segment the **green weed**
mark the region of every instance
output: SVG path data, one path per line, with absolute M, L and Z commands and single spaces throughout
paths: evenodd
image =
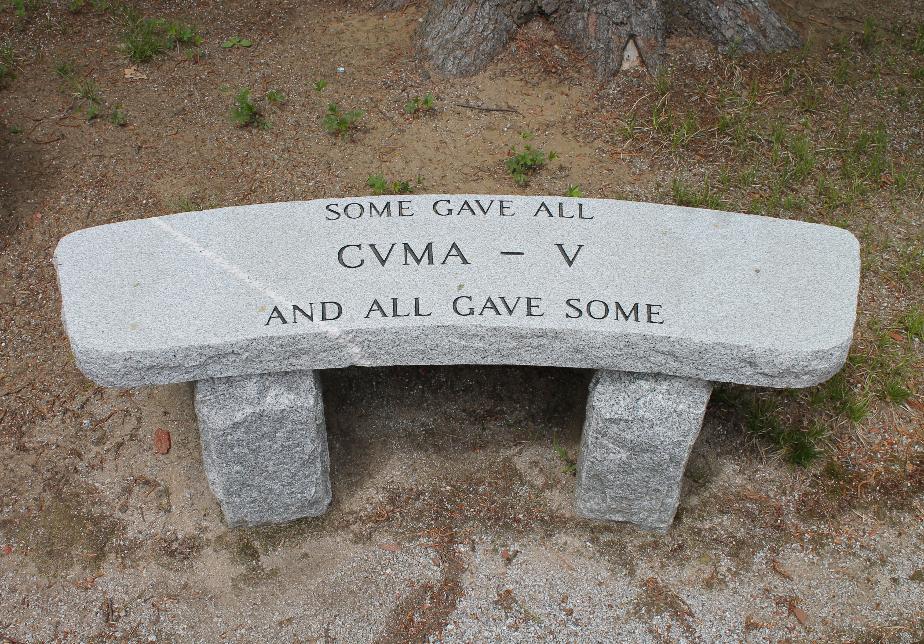
M 569 184 L 565 192 L 564 196 L 574 198 L 579 198 L 583 196 L 583 193 L 579 185 L 575 185 Z
M 251 90 L 246 88 L 238 91 L 234 96 L 230 114 L 232 121 L 240 127 L 246 127 L 251 125 L 255 125 L 263 129 L 267 128 L 268 124 L 263 118 L 260 110 L 253 101 L 251 95 Z
M 400 195 L 413 193 L 414 189 L 408 181 L 401 180 L 389 181 L 385 179 L 383 175 L 371 175 L 367 181 L 367 185 L 376 196 L 387 195 Z
M 567 450 L 562 446 L 554 442 L 553 448 L 564 466 L 563 472 L 570 475 L 575 476 L 577 472 L 577 464 L 575 459 L 571 457 Z
M 413 115 L 419 112 L 428 112 L 435 108 L 435 100 L 432 93 L 428 93 L 421 97 L 415 97 L 411 99 L 405 104 L 404 109 L 407 114 Z
M 266 100 L 272 104 L 282 104 L 286 102 L 286 98 L 282 92 L 276 89 L 270 89 L 266 94 Z
M 222 42 L 221 47 L 227 49 L 239 47 L 244 48 L 249 48 L 254 44 L 251 40 L 237 36 L 233 36 Z
M 351 131 L 357 127 L 357 121 L 363 116 L 363 112 L 358 110 L 343 112 L 336 103 L 330 103 L 326 113 L 322 120 L 323 128 L 330 134 L 340 137 L 349 135 Z
M 320 79 L 314 83 L 314 89 L 319 92 L 323 91 L 327 86 L 328 84 L 326 80 Z
M 14 53 L 11 45 L 7 43 L 0 45 L 0 89 L 9 84 L 15 78 L 14 57 Z
M 185 23 L 157 18 L 144 18 L 138 11 L 131 9 L 126 9 L 124 13 L 125 21 L 125 27 L 122 37 L 122 46 L 131 61 L 141 63 L 150 61 L 158 55 L 166 51 L 182 45 L 195 47 L 201 44 L 202 39 L 195 27 Z
M 511 150 L 511 155 L 505 162 L 505 166 L 508 172 L 517 184 L 522 187 L 528 185 L 530 177 L 534 175 L 558 156 L 554 151 L 547 154 L 542 150 L 534 148 L 527 143 L 522 151 Z

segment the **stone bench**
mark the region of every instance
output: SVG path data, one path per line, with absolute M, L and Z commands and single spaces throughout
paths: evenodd
M 543 365 L 597 369 L 589 394 L 578 469 L 576 510 L 585 517 L 632 522 L 650 529 L 666 529 L 674 517 L 687 458 L 699 432 L 714 381 L 773 387 L 806 387 L 826 380 L 843 366 L 852 337 L 860 266 L 857 240 L 843 229 L 794 221 L 646 203 L 548 197 L 422 195 L 333 199 L 227 208 L 130 221 L 77 231 L 61 240 L 55 253 L 65 325 L 79 369 L 99 385 L 125 387 L 193 381 L 206 474 L 231 526 L 279 522 L 324 513 L 331 499 L 322 397 L 316 370 L 352 366 L 483 364 Z

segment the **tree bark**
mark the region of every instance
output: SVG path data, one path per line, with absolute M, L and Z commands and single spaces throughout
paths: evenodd
M 439 71 L 450 76 L 469 75 L 482 70 L 505 46 L 517 28 L 538 16 L 547 18 L 561 36 L 587 55 L 601 78 L 605 79 L 638 61 L 655 71 L 660 64 L 667 36 L 673 33 L 685 32 L 707 37 L 724 50 L 732 48 L 742 52 L 779 51 L 800 45 L 800 38 L 769 6 L 766 0 L 432 0 L 417 33 L 418 51 Z M 382 0 L 381 5 L 396 10 L 411 0 Z

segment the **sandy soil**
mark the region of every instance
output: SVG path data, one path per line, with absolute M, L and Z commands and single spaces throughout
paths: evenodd
M 118 51 L 119 25 L 108 13 L 87 10 L 74 15 L 57 3 L 45 3 L 23 24 L 3 8 L 0 25 L 16 51 L 17 76 L 0 97 L 0 642 L 35 641 L 614 641 L 920 641 L 924 636 L 924 459 L 921 406 L 876 404 L 862 424 L 833 418 L 828 456 L 809 468 L 793 467 L 743 429 L 740 416 L 719 401 L 711 405 L 690 462 L 676 524 L 665 536 L 580 520 L 571 509 L 574 481 L 567 462 L 576 455 L 590 373 L 563 369 L 453 367 L 337 370 L 323 373 L 335 501 L 325 517 L 272 528 L 228 530 L 203 475 L 190 384 L 119 391 L 97 388 L 76 370 L 63 330 L 51 254 L 61 236 L 87 226 L 202 207 L 362 194 L 369 174 L 421 182 L 419 192 L 521 193 L 504 172 L 503 160 L 525 130 L 534 133 L 533 144 L 560 154 L 528 187 L 530 193 L 562 194 L 569 184 L 580 184 L 586 196 L 669 200 L 672 175 L 719 162 L 709 148 L 677 154 L 660 145 L 626 146 L 614 133 L 628 113 L 651 94 L 651 79 L 638 72 L 603 85 L 541 25 L 531 25 L 487 71 L 471 79 L 439 79 L 414 62 L 411 43 L 420 8 L 382 15 L 361 2 L 144 2 L 145 14 L 181 18 L 198 25 L 205 39 L 198 60 L 174 53 L 134 66 Z M 852 3 L 814 2 L 783 13 L 820 42 L 860 29 L 866 11 L 885 24 L 924 20 L 915 2 L 859 7 Z M 88 123 L 52 68 L 68 58 L 98 84 L 105 107 L 123 105 L 129 124 L 118 128 L 102 118 Z M 921 302 L 921 291 L 873 268 L 865 272 L 860 320 Z M 281 90 L 289 99 L 281 106 L 262 104 L 270 129 L 236 128 L 228 119 L 232 93 L 241 87 Z M 677 40 L 670 60 L 691 83 L 707 88 L 730 62 L 700 44 Z M 850 224 L 912 240 L 923 228 L 919 201 L 894 203 L 888 222 L 869 214 Z M 352 139 L 335 139 L 321 130 L 320 117 L 331 100 L 366 113 Z M 893 144 L 904 154 L 920 156 L 921 132 L 914 110 L 889 125 L 908 133 Z M 408 98 L 428 92 L 439 99 L 434 113 L 410 118 L 402 109 Z M 838 100 L 855 109 L 873 109 L 866 87 L 850 87 Z M 155 453 L 152 436 L 159 427 L 173 436 L 168 455 Z M 251 49 L 221 49 L 221 41 L 234 34 L 254 39 Z M 895 466 L 878 478 L 863 470 L 867 463 Z M 754 72 L 777 79 L 772 58 Z M 472 110 L 459 104 L 511 108 L 507 113 Z M 922 114 L 919 84 L 911 88 L 918 115 Z M 806 401 L 793 397 L 793 415 L 805 411 Z M 321 93 L 312 87 L 322 77 L 330 84 Z

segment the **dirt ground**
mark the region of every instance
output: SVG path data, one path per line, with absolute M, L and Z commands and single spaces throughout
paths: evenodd
M 802 51 L 763 57 L 724 55 L 689 37 L 671 40 L 667 70 L 655 78 L 640 70 L 603 83 L 540 22 L 531 23 L 486 71 L 470 79 L 441 79 L 413 60 L 412 34 L 423 7 L 392 13 L 373 12 L 370 2 L 268 0 L 137 3 L 145 15 L 195 24 L 204 41 L 134 64 L 120 48 L 121 18 L 102 3 L 27 2 L 0 5 L 0 44 L 12 52 L 12 72 L 0 95 L 0 642 L 77 641 L 747 641 L 924 641 L 924 254 L 924 12 L 918 1 L 775 3 L 809 42 Z M 832 383 L 799 393 L 722 388 L 715 394 L 689 464 L 676 524 L 666 535 L 581 520 L 573 514 L 574 468 L 590 373 L 556 368 L 486 367 L 351 369 L 323 372 L 335 500 L 325 517 L 262 529 L 227 529 L 203 473 L 190 384 L 119 391 L 96 387 L 76 370 L 62 326 L 51 254 L 62 235 L 87 226 L 207 207 L 363 194 L 373 174 L 411 182 L 417 192 L 561 194 L 576 184 L 585 195 L 701 205 L 844 225 L 862 240 L 864 268 L 856 343 L 849 365 Z M 504 160 L 526 131 L 532 145 L 559 154 L 522 189 L 505 173 Z M 320 126 L 330 101 L 365 112 L 352 136 L 336 138 Z M 238 89 L 251 88 L 268 127 L 237 127 L 228 114 Z M 430 92 L 436 109 L 409 116 L 405 102 Z M 153 449 L 155 429 L 169 430 L 173 445 L 166 455 Z M 221 47 L 233 35 L 252 40 L 251 47 Z M 273 88 L 287 97 L 279 105 L 262 98 Z

